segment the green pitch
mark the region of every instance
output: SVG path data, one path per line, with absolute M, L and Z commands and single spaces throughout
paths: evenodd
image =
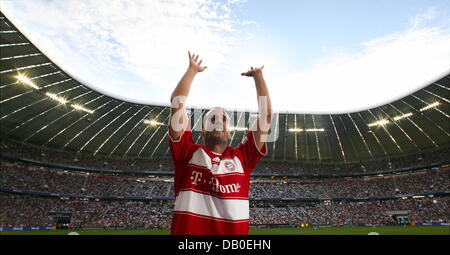
M 310 228 L 303 228 L 299 229 L 291 228 L 256 229 L 250 229 L 250 234 L 253 235 L 366 235 L 371 232 L 376 232 L 382 235 L 450 235 L 450 227 L 446 226 L 434 226 L 412 227 L 390 226 L 388 227 L 332 227 Z M 76 232 L 82 235 L 166 235 L 170 234 L 170 230 L 52 230 L 48 231 L 24 231 L 4 232 L 0 232 L 0 235 L 66 235 L 71 232 Z

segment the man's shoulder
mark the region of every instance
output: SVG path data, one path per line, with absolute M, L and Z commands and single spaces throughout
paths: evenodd
M 230 157 L 235 157 L 233 156 L 240 155 L 241 153 L 241 148 L 240 150 L 241 143 L 240 143 L 235 147 L 231 147 L 230 145 L 227 149 L 228 153 L 229 153 Z

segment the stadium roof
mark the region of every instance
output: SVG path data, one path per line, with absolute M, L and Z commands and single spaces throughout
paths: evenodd
M 40 146 L 76 152 L 123 157 L 159 158 L 169 156 L 167 125 L 170 108 L 165 106 L 136 104 L 107 96 L 84 85 L 68 74 L 48 58 L 19 31 L 4 15 L 0 12 L 0 73 L 1 77 L 0 90 L 0 113 L 1 137 Z M 358 112 L 332 115 L 279 113 L 274 130 L 279 133 L 278 141 L 268 144 L 269 160 L 344 161 L 349 162 L 416 153 L 448 146 L 450 125 L 449 116 L 449 100 L 450 74 L 448 74 L 420 90 L 401 99 L 383 106 Z M 237 146 L 247 131 L 240 126 L 233 133 L 232 146 Z M 247 112 L 233 112 L 234 118 L 246 124 L 253 113 Z M 198 132 L 193 134 L 194 141 L 201 142 Z M 191 124 L 195 127 L 199 122 L 193 119 Z M 203 112 L 207 109 L 195 109 Z

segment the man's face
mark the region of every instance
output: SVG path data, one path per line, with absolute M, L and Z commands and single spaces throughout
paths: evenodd
M 205 124 L 202 131 L 202 135 L 205 141 L 205 144 L 209 144 L 216 145 L 226 143 L 231 139 L 231 136 L 229 128 L 229 120 L 225 112 L 221 109 L 216 109 L 206 116 Z

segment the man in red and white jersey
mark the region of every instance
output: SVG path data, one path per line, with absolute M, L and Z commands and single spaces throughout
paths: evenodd
M 201 133 L 205 145 L 193 143 L 188 117 L 185 108 L 185 101 L 195 76 L 206 69 L 198 55 L 189 54 L 189 67 L 173 92 L 171 98 L 171 114 L 169 124 L 169 142 L 175 170 L 174 188 L 176 197 L 172 223 L 171 233 L 178 235 L 209 235 L 213 234 L 226 235 L 243 235 L 248 234 L 249 226 L 249 202 L 248 197 L 250 181 L 250 175 L 256 164 L 268 153 L 265 143 L 272 117 L 272 107 L 267 87 L 262 73 L 263 67 L 251 69 L 241 75 L 252 77 L 254 78 L 258 99 L 258 120 L 250 127 L 246 136 L 236 149 L 227 145 L 231 138 L 228 114 L 221 108 L 213 108 L 203 118 L 203 125 Z

